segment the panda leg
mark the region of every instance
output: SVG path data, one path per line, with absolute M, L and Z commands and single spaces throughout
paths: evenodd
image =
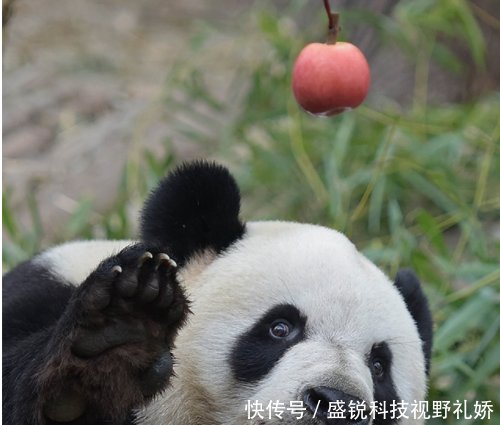
M 154 250 L 147 250 L 141 245 L 135 245 L 106 260 L 84 281 L 72 296 L 64 313 L 57 324 L 47 348 L 47 356 L 38 376 L 38 410 L 41 414 L 41 421 L 66 422 L 86 424 L 99 423 L 104 420 L 114 423 L 123 422 L 130 410 L 145 404 L 151 397 L 166 386 L 171 375 L 173 363 L 170 353 L 176 333 L 182 324 L 188 311 L 187 302 L 176 280 L 176 265 L 167 255 Z

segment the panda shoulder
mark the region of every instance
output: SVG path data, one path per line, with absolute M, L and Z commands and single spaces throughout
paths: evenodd
M 136 241 L 128 240 L 91 240 L 87 241 L 75 241 L 62 244 L 49 249 L 36 256 L 31 262 L 33 267 L 42 268 L 63 279 L 64 281 L 73 285 L 79 285 L 98 265 L 102 261 L 108 257 L 115 255 L 125 247 L 134 243 Z

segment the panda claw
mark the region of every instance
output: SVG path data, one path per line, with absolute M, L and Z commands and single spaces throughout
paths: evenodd
M 111 271 L 114 275 L 118 275 L 122 273 L 123 271 L 122 267 L 119 265 L 115 265 L 111 270 Z
M 170 258 L 167 254 L 163 253 L 159 253 L 158 256 L 158 265 L 157 269 L 163 263 L 170 263 Z
M 158 259 L 161 261 L 166 261 L 170 260 L 170 258 L 167 254 L 162 252 L 158 254 Z
M 139 257 L 138 262 L 138 267 L 141 267 L 145 262 L 150 260 L 153 259 L 153 255 L 151 252 L 147 251 L 146 251 Z
M 166 254 L 165 253 L 162 253 L 158 254 L 159 265 L 162 263 L 167 263 L 170 267 L 177 268 L 177 263 Z

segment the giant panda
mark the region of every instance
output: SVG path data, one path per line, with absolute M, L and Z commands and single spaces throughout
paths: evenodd
M 3 285 L 3 421 L 10 425 L 72 424 L 229 425 L 320 424 L 370 425 L 421 423 L 422 419 L 399 419 L 376 413 L 357 415 L 347 409 L 348 405 L 362 406 L 362 414 L 375 403 L 425 400 L 432 341 L 432 322 L 427 301 L 416 276 L 409 270 L 401 270 L 393 281 L 365 257 L 342 233 L 316 225 L 277 221 L 243 223 L 239 218 L 240 202 L 239 188 L 226 168 L 210 162 L 199 161 L 180 166 L 160 182 L 143 206 L 140 241 L 84 241 L 68 243 L 45 251 L 5 274 Z M 281 407 L 276 415 L 249 407 L 272 402 Z M 345 413 L 335 419 L 330 406 L 345 405 Z M 300 418 L 290 407 L 300 407 Z

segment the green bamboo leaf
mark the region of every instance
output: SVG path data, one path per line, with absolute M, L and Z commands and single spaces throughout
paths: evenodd
M 32 254 L 32 252 L 28 252 L 21 246 L 14 242 L 11 241 L 3 243 L 2 254 L 4 266 L 3 272 L 5 273 L 12 267 L 28 259 Z
M 87 231 L 91 222 L 91 216 L 93 208 L 93 203 L 89 200 L 83 200 L 78 205 L 69 222 L 67 227 L 70 237 L 74 237 L 77 235 L 88 234 L 85 236 L 90 236 Z
M 455 4 L 457 13 L 463 25 L 465 38 L 470 47 L 475 63 L 484 67 L 486 56 L 486 44 L 483 33 L 474 16 L 467 1 L 463 0 L 455 0 L 454 3 Z
M 483 319 L 488 312 L 495 304 L 495 292 L 490 288 L 483 288 L 480 292 L 472 298 L 466 301 L 464 305 L 451 316 L 446 321 L 440 325 L 435 335 L 435 351 L 444 351 L 450 348 L 451 345 L 457 342 L 466 335 L 467 331 L 476 327 Z
M 343 118 L 333 140 L 332 157 L 335 161 L 337 165 L 339 172 L 342 170 L 345 159 L 348 152 L 349 145 L 353 135 L 355 127 L 356 120 L 354 115 L 350 114 L 346 114 Z
M 492 375 L 496 372 L 500 371 L 500 341 L 497 339 L 496 343 L 492 346 L 490 350 L 486 351 L 481 361 L 478 366 L 474 368 L 474 372 L 470 378 L 469 382 L 464 386 L 464 393 L 466 388 L 475 388 L 480 385 L 484 383 L 488 376 Z
M 496 316 L 496 317 L 486 329 L 480 341 L 474 351 L 471 353 L 470 358 L 471 363 L 476 364 L 481 357 L 484 357 L 491 347 L 496 348 L 500 343 L 498 339 L 500 328 L 500 316 Z M 491 312 L 493 317 L 497 314 L 496 309 Z M 500 362 L 500 356 L 496 361 Z
M 2 194 L 2 225 L 12 239 L 18 234 L 18 228 L 17 223 L 14 212 L 10 206 L 8 198 L 7 191 Z
M 400 228 L 403 221 L 403 217 L 401 209 L 399 204 L 396 199 L 391 199 L 388 206 L 389 226 L 392 235 L 398 234 L 397 233 Z
M 448 196 L 442 191 L 436 185 L 420 174 L 412 170 L 408 170 L 402 177 L 423 195 L 431 200 L 438 206 L 446 212 L 450 213 L 454 212 L 457 208 L 456 204 L 450 200 Z
M 381 176 L 375 184 L 373 188 L 372 193 L 370 198 L 368 214 L 368 227 L 371 232 L 377 232 L 381 229 L 382 213 L 384 204 L 386 184 L 386 180 L 385 176 Z
M 464 65 L 462 61 L 452 52 L 448 46 L 439 43 L 435 43 L 433 53 L 433 58 L 446 69 L 459 76 L 464 70 Z
M 431 214 L 424 210 L 421 210 L 417 216 L 416 220 L 424 234 L 426 235 L 430 242 L 441 256 L 448 257 L 448 249 L 444 240 L 443 235 L 438 223 Z

